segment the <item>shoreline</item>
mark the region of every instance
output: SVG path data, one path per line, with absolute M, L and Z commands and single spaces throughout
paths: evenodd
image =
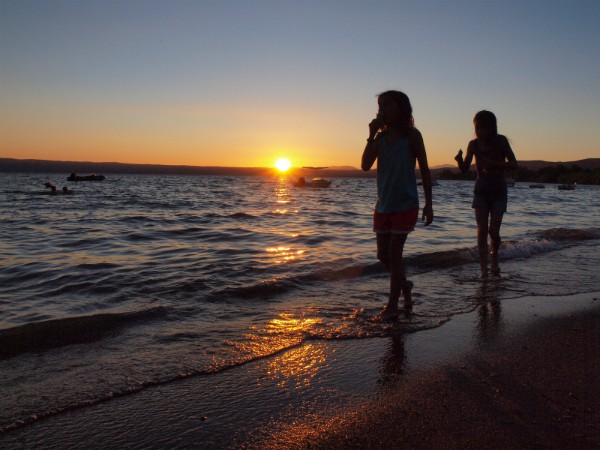
M 500 449 L 557 448 L 586 449 L 600 447 L 600 292 L 570 296 L 586 300 L 587 307 L 568 305 L 538 306 L 537 312 L 526 313 L 521 304 L 508 313 L 515 321 L 489 342 L 471 342 L 470 349 L 449 355 L 448 349 L 437 352 L 440 358 L 446 357 L 446 361 L 440 364 L 422 363 L 406 373 L 402 380 L 381 395 L 373 396 L 360 404 L 328 417 L 314 417 L 309 420 L 282 427 L 245 444 L 243 448 L 361 448 L 460 449 L 471 448 Z M 411 351 L 434 351 L 435 344 L 424 342 L 421 335 Z M 455 324 L 457 334 L 453 337 L 446 331 L 447 344 L 465 331 Z M 433 360 L 431 353 L 425 359 Z
M 67 447 L 72 448 L 128 447 L 163 448 L 371 448 L 565 448 L 600 447 L 600 375 L 600 292 L 558 297 L 526 297 L 504 300 L 497 305 L 483 304 L 471 313 L 458 315 L 437 328 L 396 337 L 307 343 L 272 357 L 246 364 L 213 376 L 194 377 L 99 404 L 53 416 L 0 435 L 0 444 L 5 448 Z M 283 368 L 299 354 L 301 363 L 308 357 L 327 359 L 327 366 L 314 374 L 283 373 L 278 377 L 269 373 L 274 368 Z M 243 423 L 232 419 L 232 412 L 245 418 Z

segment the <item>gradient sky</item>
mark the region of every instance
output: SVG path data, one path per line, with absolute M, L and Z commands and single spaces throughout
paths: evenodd
M 430 165 L 452 164 L 454 155 L 473 138 L 472 118 L 477 111 L 486 108 L 497 114 L 500 133 L 507 135 L 519 160 L 571 161 L 600 155 L 600 4 L 597 0 L 439 1 L 362 1 L 304 0 L 300 1 L 168 0 L 0 0 L 0 157 L 131 163 L 271 167 L 278 157 L 288 157 L 294 165 L 358 166 L 371 120 L 377 111 L 376 94 L 389 88 L 405 91 L 412 101 L 416 125 L 424 135 Z

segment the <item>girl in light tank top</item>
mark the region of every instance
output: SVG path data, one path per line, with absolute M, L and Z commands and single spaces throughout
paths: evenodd
M 427 227 L 433 220 L 431 180 L 424 143 L 420 132 L 415 128 L 410 101 L 404 93 L 397 91 L 386 91 L 378 96 L 378 115 L 369 125 L 369 136 L 363 153 L 361 167 L 367 172 L 377 160 L 377 187 L 378 195 L 374 213 L 374 229 L 377 240 L 377 257 L 386 267 L 390 274 L 390 285 L 388 301 L 381 313 L 382 321 L 395 320 L 400 315 L 399 298 L 402 293 L 404 311 L 409 314 L 413 306 L 411 291 L 414 283 L 407 280 L 403 258 L 403 251 L 407 236 L 413 230 L 417 220 L 419 207 L 416 178 L 414 170 L 418 160 L 425 197 L 422 218 Z

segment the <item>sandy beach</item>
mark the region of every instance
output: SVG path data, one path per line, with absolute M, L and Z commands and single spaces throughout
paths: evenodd
M 463 355 L 450 364 L 412 371 L 387 393 L 319 423 L 316 417 L 288 426 L 246 448 L 395 448 L 418 449 L 585 449 L 600 448 L 600 309 L 600 297 L 595 295 L 595 307 L 585 311 L 555 315 L 537 320 L 516 331 L 505 333 L 484 348 Z

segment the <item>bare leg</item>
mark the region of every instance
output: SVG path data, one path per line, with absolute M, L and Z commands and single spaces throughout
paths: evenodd
M 487 260 L 488 250 L 488 245 L 487 241 L 488 233 L 488 218 L 489 212 L 487 208 L 476 208 L 475 213 L 477 225 L 477 243 L 480 260 L 481 276 L 483 278 L 487 278 L 488 274 Z
M 387 320 L 397 317 L 399 313 L 398 302 L 402 292 L 404 299 L 404 307 L 408 309 L 412 306 L 412 300 L 411 293 L 412 283 L 406 280 L 405 271 L 403 260 L 403 250 L 407 235 L 405 234 L 388 234 L 386 235 L 378 235 L 378 251 L 379 259 L 387 266 L 390 273 L 390 291 L 388 303 L 382 312 L 382 319 Z
M 391 235 L 390 233 L 376 233 L 377 241 L 377 256 L 378 260 L 384 264 L 388 270 L 389 273 L 390 269 L 390 259 L 389 250 Z
M 501 242 L 500 233 L 500 229 L 503 217 L 503 212 L 496 212 L 492 211 L 490 221 L 489 233 L 491 245 L 491 249 L 490 256 L 491 262 L 490 266 L 492 275 L 499 275 L 500 271 L 498 259 L 499 257 L 498 253 L 500 246 Z
M 386 267 L 391 275 L 390 250 L 391 233 L 377 233 L 377 256 L 380 262 L 382 262 Z M 399 315 L 398 306 L 398 299 L 393 303 L 391 295 L 388 303 L 381 313 L 381 319 L 385 321 L 394 319 Z
M 402 291 L 404 298 L 404 307 L 412 306 L 411 290 L 406 279 L 405 272 L 405 268 L 403 260 L 403 250 L 407 238 L 407 234 L 392 234 L 390 242 L 391 279 L 390 280 L 390 298 L 396 298 L 396 303 Z

